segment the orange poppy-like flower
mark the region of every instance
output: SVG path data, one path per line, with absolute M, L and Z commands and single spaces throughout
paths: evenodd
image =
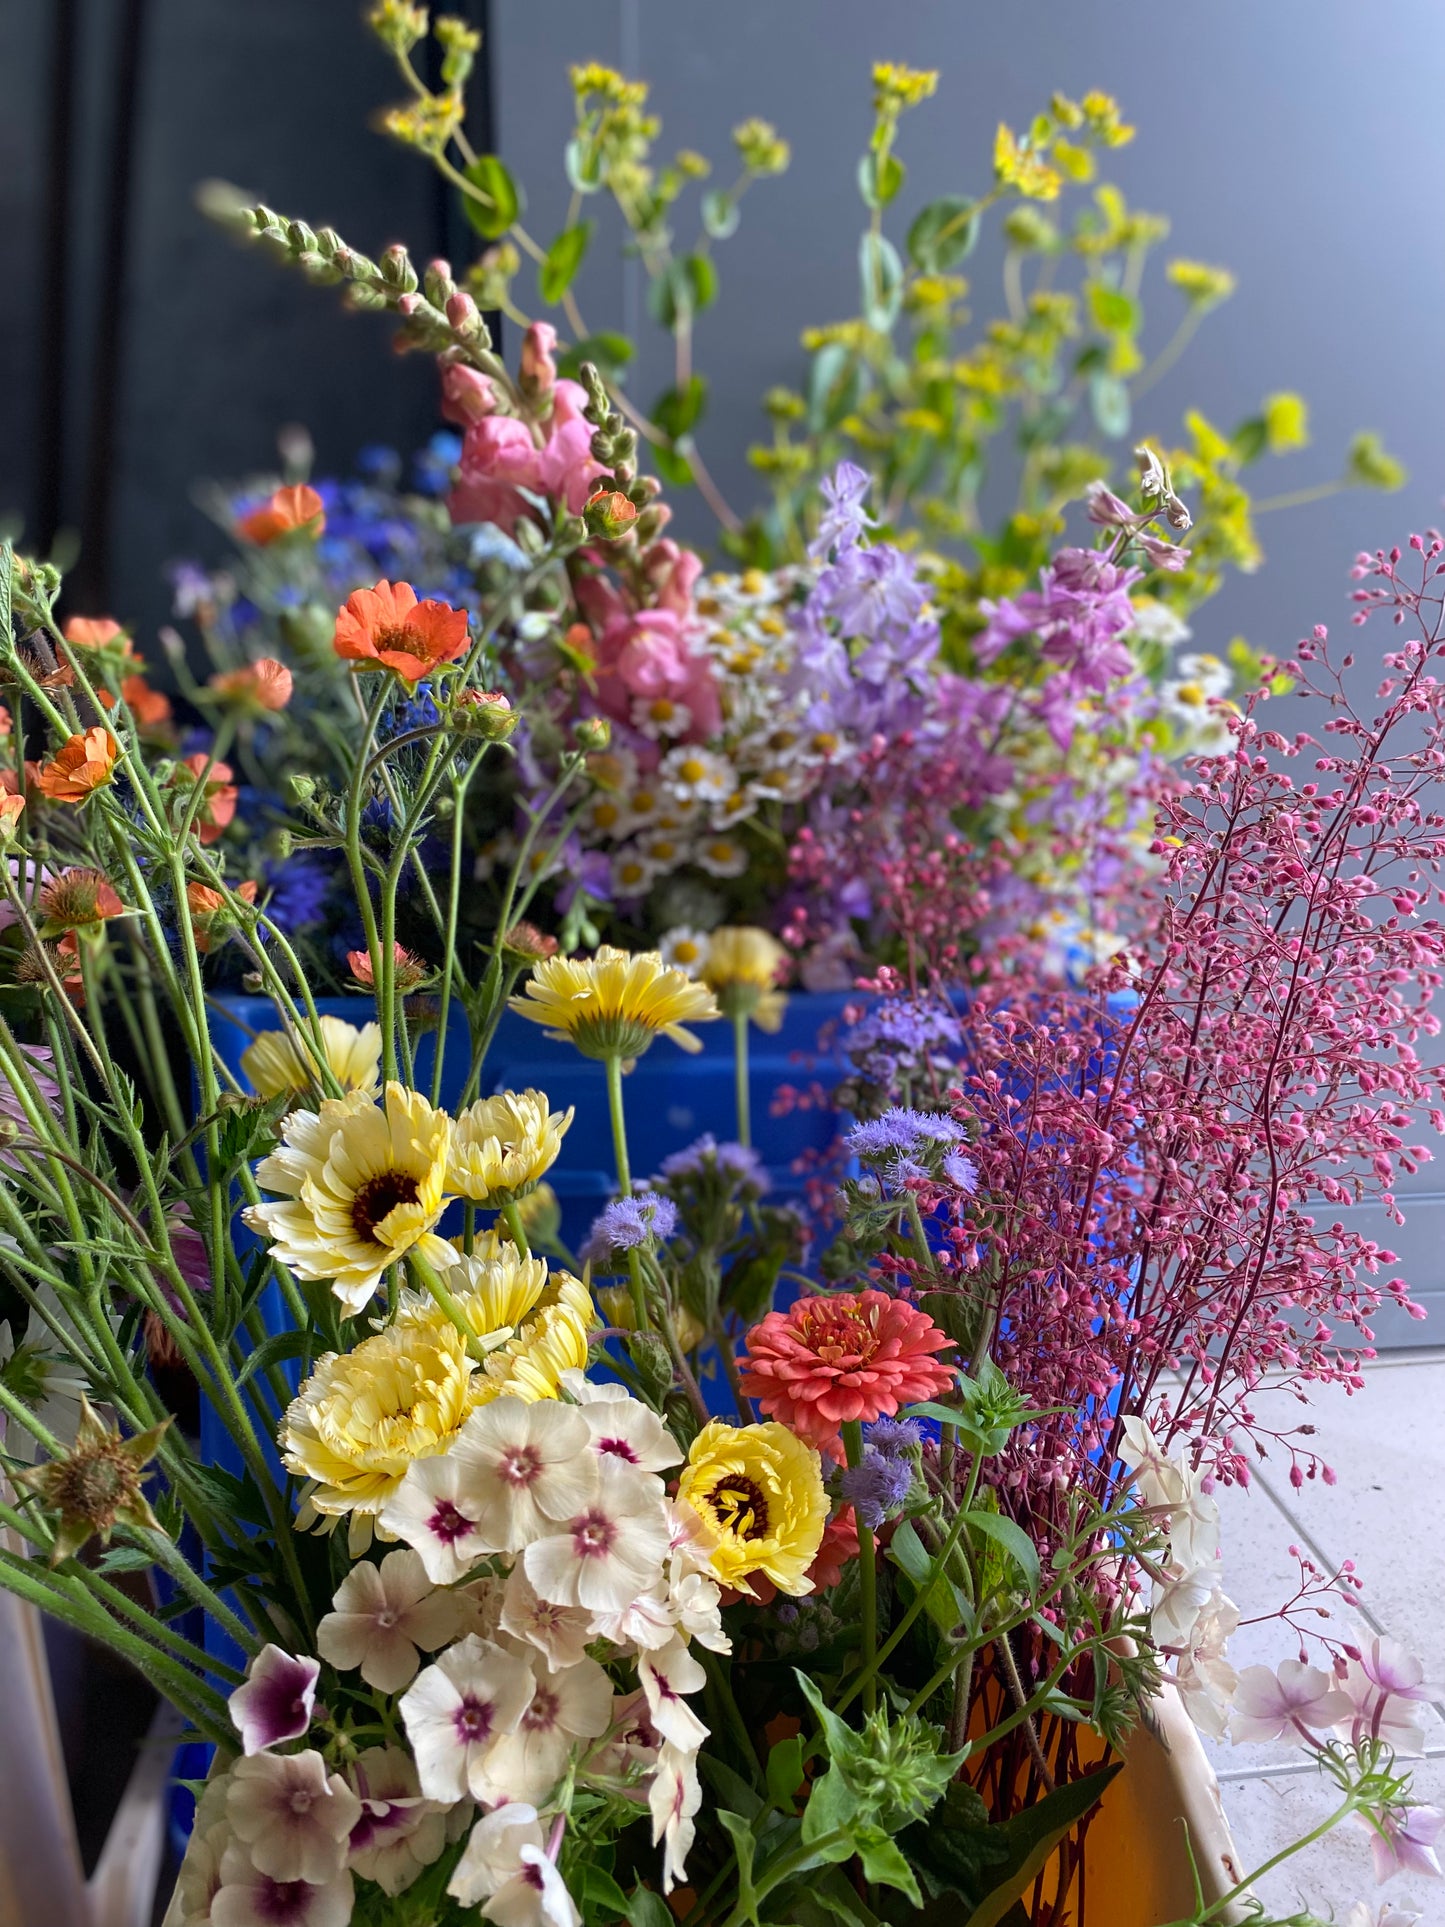
M 197 882 L 187 884 L 187 901 L 197 950 L 202 954 L 207 954 L 218 940 L 223 940 L 229 929 L 229 918 L 218 919 L 216 914 L 225 908 L 227 899 L 223 892 Z M 236 887 L 234 895 L 249 904 L 255 901 L 258 886 L 254 880 L 247 880 Z
M 124 914 L 125 906 L 109 880 L 101 871 L 83 867 L 71 867 L 46 880 L 40 891 L 40 905 L 47 927 L 42 934 L 53 935 L 59 930 L 73 931 L 79 927 Z
M 202 844 L 209 845 L 217 840 L 234 818 L 239 792 L 232 780 L 233 772 L 229 765 L 220 761 L 210 763 L 205 753 L 197 752 L 183 759 L 183 767 L 189 770 L 197 783 L 205 780 L 204 796 L 195 817 L 194 826 Z
M 338 612 L 333 641 L 334 652 L 343 659 L 390 668 L 412 685 L 443 663 L 455 661 L 466 649 L 468 640 L 467 613 L 436 600 L 419 601 L 411 584 L 381 580 L 373 589 L 357 589 Z
M 25 799 L 18 794 L 9 792 L 0 792 L 0 841 L 8 841 L 16 832 L 18 821 L 25 807 Z
M 404 993 L 423 981 L 428 974 L 428 966 L 397 941 L 394 945 L 394 975 L 397 989 Z M 372 960 L 367 950 L 354 950 L 347 953 L 347 961 L 354 980 L 365 989 L 375 988 Z
M 317 491 L 305 484 L 278 488 L 265 504 L 240 517 L 235 532 L 255 546 L 265 547 L 283 537 L 299 532 L 314 540 L 324 531 L 326 521 L 323 501 Z
M 139 728 L 153 727 L 166 723 L 172 716 L 172 706 L 168 697 L 161 692 L 152 690 L 140 674 L 132 674 L 121 681 L 121 694 Z M 109 691 L 103 689 L 96 692 L 101 706 L 108 710 L 115 708 L 115 699 Z
M 73 616 L 66 621 L 63 631 L 66 641 L 75 647 L 98 650 L 117 642 L 121 645 L 118 653 L 129 660 L 134 654 L 130 638 L 118 622 L 110 618 L 89 618 Z
M 111 732 L 97 725 L 81 734 L 71 736 L 52 761 L 41 768 L 38 775 L 38 786 L 45 795 L 57 801 L 81 803 L 112 780 L 119 747 Z
M 277 713 L 290 703 L 294 687 L 293 671 L 276 659 L 264 658 L 247 667 L 214 675 L 208 686 L 219 697 L 244 707 Z

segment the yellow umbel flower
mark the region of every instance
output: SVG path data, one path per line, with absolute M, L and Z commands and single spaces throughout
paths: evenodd
M 521 995 L 510 1000 L 512 1009 L 532 1021 L 552 1026 L 549 1035 L 572 1042 L 584 1055 L 596 1058 L 641 1056 L 660 1031 L 691 1052 L 702 1046 L 683 1024 L 716 1018 L 719 1013 L 710 990 L 665 963 L 658 951 L 633 954 L 603 945 L 591 959 L 555 957 L 536 963 Z
M 298 1031 L 294 1036 L 280 1031 L 261 1031 L 240 1057 L 241 1068 L 259 1096 L 269 1098 L 319 1087 L 321 1082 L 313 1042 L 308 1032 Z M 374 1099 L 380 1087 L 381 1030 L 374 1022 L 358 1028 L 333 1015 L 321 1015 L 319 1022 L 325 1065 L 344 1093 L 359 1091 Z
M 787 951 L 770 933 L 758 927 L 723 927 L 712 931 L 701 971 L 701 981 L 715 993 L 720 1010 L 728 1017 L 749 1016 L 764 1032 L 775 1033 L 780 1029 L 788 1000 L 777 988 L 778 977 L 789 959 Z
M 448 1264 L 455 1254 L 433 1230 L 448 1200 L 445 1187 L 451 1120 L 417 1093 L 394 1081 L 386 1086 L 384 1107 L 361 1092 L 321 1103 L 319 1112 L 297 1111 L 283 1121 L 281 1147 L 257 1166 L 257 1183 L 282 1197 L 250 1208 L 243 1215 L 248 1226 L 270 1241 L 275 1258 L 304 1280 L 331 1280 L 335 1293 L 354 1314 L 373 1296 L 384 1269 L 413 1250 L 432 1264 Z
M 415 1460 L 444 1452 L 473 1407 L 473 1365 L 460 1334 L 449 1324 L 398 1323 L 343 1354 L 324 1354 L 286 1413 L 278 1439 L 286 1468 L 316 1484 L 310 1503 L 322 1514 L 376 1513 Z
M 819 1453 L 777 1421 L 737 1428 L 715 1420 L 697 1434 L 679 1482 L 678 1498 L 696 1512 L 716 1541 L 711 1554 L 712 1571 L 721 1584 L 750 1594 L 747 1575 L 760 1571 L 782 1591 L 798 1597 L 814 1589 L 807 1573 L 820 1547 L 829 1512 Z
M 453 1120 L 447 1182 L 449 1189 L 472 1201 L 498 1206 L 526 1195 L 558 1158 L 562 1138 L 574 1118 L 574 1109 L 552 1113 L 546 1095 L 532 1088 L 522 1092 L 505 1092 L 477 1101 Z
M 474 1405 L 510 1393 L 530 1402 L 558 1397 L 562 1372 L 586 1367 L 590 1332 L 596 1320 L 587 1288 L 565 1271 L 550 1277 L 545 1259 L 522 1255 L 514 1244 L 492 1233 L 479 1240 L 471 1256 L 448 1248 L 449 1266 L 443 1273 L 444 1282 L 473 1332 L 489 1350 L 471 1390 Z M 403 1292 L 397 1322 L 438 1331 L 451 1328 L 446 1316 L 426 1292 Z

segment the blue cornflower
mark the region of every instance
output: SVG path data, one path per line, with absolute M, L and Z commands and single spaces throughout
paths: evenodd
M 271 875 L 267 914 L 285 936 L 320 923 L 325 915 L 325 901 L 334 875 L 334 865 L 319 854 L 301 852 L 292 856 Z
M 913 1482 L 912 1462 L 869 1450 L 859 1464 L 844 1471 L 841 1482 L 842 1495 L 853 1505 L 859 1522 L 871 1531 L 877 1531 L 889 1514 L 899 1511 L 907 1501 Z
M 418 493 L 434 497 L 447 493 L 451 486 L 452 472 L 460 461 L 462 450 L 462 437 L 450 431 L 438 431 L 413 459 L 413 485 Z

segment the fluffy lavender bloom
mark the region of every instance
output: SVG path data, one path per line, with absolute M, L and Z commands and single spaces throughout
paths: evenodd
M 965 1127 L 949 1116 L 893 1106 L 876 1119 L 864 1121 L 852 1127 L 845 1140 L 848 1150 L 860 1159 L 877 1160 L 891 1155 L 907 1159 L 922 1148 L 957 1143 L 966 1135 Z
M 844 1471 L 841 1482 L 842 1494 L 854 1507 L 858 1520 L 871 1531 L 877 1531 L 887 1516 L 901 1509 L 908 1497 L 913 1482 L 913 1466 L 906 1460 L 868 1450 L 857 1466 Z
M 956 1186 L 967 1194 L 972 1195 L 976 1192 L 978 1175 L 976 1164 L 962 1152 L 954 1151 L 945 1156 L 942 1165 L 943 1174 Z
M 913 1448 L 922 1446 L 925 1436 L 922 1422 L 915 1419 L 900 1419 L 882 1416 L 864 1428 L 866 1442 L 872 1452 L 885 1457 L 897 1457 L 909 1453 Z
M 871 486 L 871 477 L 855 464 L 845 461 L 840 463 L 832 475 L 823 480 L 820 487 L 825 506 L 816 534 L 808 549 L 809 557 L 820 559 L 833 549 L 843 552 L 858 546 L 864 528 L 873 526 L 873 520 L 862 507 Z
M 758 1153 L 752 1149 L 735 1142 L 718 1143 L 711 1133 L 705 1133 L 690 1145 L 665 1159 L 660 1168 L 660 1176 L 670 1180 L 704 1176 L 712 1167 L 736 1183 L 749 1185 L 759 1192 L 766 1190 L 770 1181 Z
M 653 1239 L 663 1243 L 674 1234 L 678 1221 L 677 1205 L 662 1194 L 645 1193 L 614 1201 L 594 1221 L 582 1256 L 596 1258 L 604 1254 L 617 1253 L 641 1247 Z
M 841 1048 L 871 1083 L 890 1085 L 904 1060 L 921 1064 L 958 1048 L 962 1032 L 957 1017 L 945 1006 L 914 999 L 895 998 L 882 1002 L 846 1033 Z

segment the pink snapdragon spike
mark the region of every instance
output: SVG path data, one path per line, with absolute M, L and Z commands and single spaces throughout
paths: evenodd
M 1275 1673 L 1263 1665 L 1243 1668 L 1235 1693 L 1231 1735 L 1236 1743 L 1303 1737 L 1308 1739 L 1315 1730 L 1327 1730 L 1348 1713 L 1348 1703 L 1326 1672 L 1296 1660 L 1286 1660 Z
M 1438 1878 L 1443 1874 L 1436 1843 L 1445 1824 L 1445 1812 L 1432 1806 L 1418 1805 L 1377 1816 L 1360 1816 L 1363 1823 L 1369 1826 L 1375 1879 L 1382 1883 L 1404 1870 Z
M 310 1727 L 320 1669 L 319 1660 L 308 1656 L 294 1657 L 269 1643 L 252 1663 L 248 1680 L 233 1692 L 228 1703 L 232 1719 L 242 1737 L 244 1754 L 249 1757 L 304 1735 Z

